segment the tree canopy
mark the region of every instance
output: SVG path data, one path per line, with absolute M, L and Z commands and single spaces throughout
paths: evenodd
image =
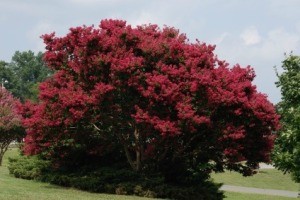
M 176 29 L 169 27 L 160 28 L 155 25 L 146 25 L 133 27 L 120 20 L 102 20 L 98 28 L 85 26 L 72 28 L 66 36 L 56 37 L 54 33 L 42 36 L 46 45 L 45 60 L 48 66 L 55 71 L 53 77 L 40 84 L 39 104 L 26 103 L 23 108 L 24 124 L 27 129 L 24 152 L 28 154 L 40 154 L 59 165 L 76 165 L 84 158 L 103 159 L 102 163 L 124 161 L 135 171 L 159 171 L 170 181 L 192 180 L 185 177 L 207 174 L 213 170 L 222 172 L 225 168 L 238 171 L 248 175 L 256 168 L 259 162 L 268 162 L 274 139 L 273 133 L 278 127 L 278 117 L 272 104 L 268 101 L 266 96 L 258 92 L 252 82 L 255 76 L 253 69 L 249 67 L 244 68 L 237 65 L 231 67 L 224 61 L 219 60 L 213 52 L 215 47 L 199 42 L 192 43 Z
M 278 105 L 278 111 L 281 116 L 282 128 L 278 134 L 274 151 L 273 155 L 273 159 L 276 167 L 286 172 L 291 172 L 294 179 L 298 182 L 300 182 L 300 56 L 290 55 L 283 62 L 282 68 L 284 70 L 282 74 L 278 74 L 278 79 L 277 86 L 281 88 L 282 100 Z
M 3 61 L 0 62 L 0 81 L 3 81 L 5 88 L 9 90 L 15 97 L 19 98 L 23 102 L 28 99 L 35 101 L 37 100 L 38 92 L 38 86 L 40 82 L 44 81 L 47 77 L 51 76 L 53 72 L 45 66 L 43 59 L 43 54 L 40 52 L 35 55 L 35 53 L 29 50 L 24 52 L 16 51 L 12 58 L 11 62 L 8 63 Z
M 24 138 L 25 133 L 21 123 L 21 116 L 22 115 L 18 114 L 18 108 L 17 107 L 19 103 L 18 100 L 14 99 L 12 95 L 4 88 L 0 87 L 0 167 L 1 165 L 3 156 L 7 149 L 9 145 L 12 141 L 16 141 L 22 139 L 23 136 Z
M 15 84 L 15 78 L 12 70 L 7 66 L 10 64 L 4 61 L 0 61 L 0 83 L 2 88 L 2 86 L 11 91 Z

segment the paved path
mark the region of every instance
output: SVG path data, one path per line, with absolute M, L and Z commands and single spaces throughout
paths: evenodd
M 288 197 L 292 197 L 297 198 L 298 196 L 298 192 L 282 190 L 264 189 L 248 187 L 235 186 L 229 185 L 223 185 L 221 188 L 221 190 L 235 192 L 249 193 L 256 194 L 272 195 L 279 196 Z
M 274 169 L 275 167 L 273 165 L 264 163 L 259 163 L 259 169 Z

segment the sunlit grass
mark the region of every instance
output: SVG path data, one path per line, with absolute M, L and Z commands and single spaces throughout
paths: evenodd
M 116 200 L 127 200 L 150 199 L 146 198 L 131 196 L 111 195 L 105 194 L 99 194 L 86 192 L 70 188 L 66 188 L 53 185 L 30 180 L 17 179 L 10 175 L 6 166 L 8 162 L 8 157 L 14 157 L 18 155 L 17 149 L 13 149 L 6 152 L 3 162 L 3 166 L 0 169 L 0 199 L 7 200 L 109 200 L 107 199 Z
M 263 169 L 258 172 L 259 173 L 249 177 L 244 177 L 240 174 L 236 172 L 230 172 L 228 171 L 224 173 L 212 174 L 212 178 L 213 178 L 215 182 L 227 184 L 225 185 L 232 185 L 248 187 L 252 187 L 266 189 L 276 189 L 281 190 L 298 191 L 299 185 L 292 180 L 290 175 L 288 174 L 283 174 L 282 172 L 275 169 Z

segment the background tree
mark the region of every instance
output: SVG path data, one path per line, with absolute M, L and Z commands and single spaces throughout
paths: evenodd
M 8 66 L 9 64 L 4 61 L 0 61 L 0 81 L 1 87 L 3 83 L 3 85 L 6 89 L 11 90 L 9 91 L 13 90 L 13 88 L 15 84 L 15 78 L 12 71 Z
M 223 171 L 225 168 L 238 171 L 247 175 L 251 174 L 260 162 L 268 162 L 273 143 L 273 132 L 278 128 L 278 119 L 273 106 L 264 95 L 258 92 L 252 82 L 255 76 L 251 67 L 243 68 L 237 65 L 229 69 L 227 62 L 218 60 L 213 52 L 214 47 L 200 42 L 190 43 L 185 36 L 173 28 L 166 27 L 161 30 L 155 25 L 141 26 L 134 28 L 119 20 L 103 20 L 98 28 L 84 26 L 70 29 L 70 33 L 63 37 L 57 37 L 53 34 L 43 36 L 46 45 L 45 60 L 50 68 L 56 71 L 52 78 L 42 83 L 40 87 L 40 103 L 34 104 L 26 103 L 23 108 L 24 122 L 28 132 L 25 141 L 25 154 L 39 154 L 51 160 L 59 166 L 72 166 L 101 159 L 100 164 L 123 162 L 120 166 L 124 167 L 125 161 L 134 171 L 146 173 L 161 173 L 167 182 L 186 185 L 196 183 L 200 180 L 207 179 L 211 171 Z
M 13 82 L 12 86 L 7 88 L 12 92 L 14 96 L 19 98 L 23 101 L 30 99 L 36 101 L 38 93 L 38 87 L 39 83 L 43 81 L 52 74 L 52 71 L 47 68 L 43 60 L 43 55 L 40 51 L 36 56 L 31 50 L 22 52 L 16 51 L 12 58 L 11 62 L 8 65 L 9 70 L 13 72 Z
M 21 117 L 17 112 L 17 108 L 18 100 L 14 99 L 12 95 L 4 88 L 1 87 L 0 90 L 0 166 L 1 166 L 4 153 L 7 151 L 9 144 L 13 141 L 22 139 L 24 137 L 25 133 L 24 129 L 22 128 L 21 121 Z
M 281 88 L 282 100 L 277 106 L 279 112 L 281 116 L 282 128 L 278 134 L 274 151 L 273 156 L 273 160 L 277 168 L 285 172 L 291 172 L 292 175 L 295 181 L 300 182 L 300 56 L 290 55 L 283 61 L 282 69 L 283 68 L 283 73 L 277 75 L 279 79 L 276 85 Z

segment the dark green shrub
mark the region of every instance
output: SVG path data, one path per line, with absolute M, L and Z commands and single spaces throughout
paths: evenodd
M 41 160 L 34 156 L 20 156 L 22 157 L 14 158 L 9 158 L 9 164 L 8 168 L 11 175 L 12 173 L 16 178 L 30 179 L 34 179 L 39 180 L 46 172 L 50 167 L 50 163 L 47 161 Z
M 72 187 L 83 190 L 93 192 L 106 193 L 124 195 L 131 195 L 155 198 L 165 198 L 179 200 L 219 200 L 223 198 L 223 193 L 219 189 L 220 186 L 208 181 L 200 181 L 196 184 L 175 184 L 167 183 L 162 175 L 158 174 L 145 175 L 125 168 L 88 166 L 83 167 L 76 170 L 68 171 L 51 168 L 48 161 L 41 160 L 36 157 L 29 157 L 23 156 L 18 158 L 9 159 L 9 170 L 15 177 L 27 179 L 33 179 L 67 187 Z
M 218 200 L 223 199 L 224 196 L 222 192 L 218 190 L 221 185 L 218 185 L 211 182 L 204 182 L 202 183 L 197 185 L 191 186 L 179 186 L 167 184 L 161 185 L 159 185 L 152 189 L 157 195 L 157 197 L 162 198 L 174 199 L 179 200 Z

